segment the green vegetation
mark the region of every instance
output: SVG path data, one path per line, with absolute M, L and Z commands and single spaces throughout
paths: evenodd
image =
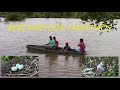
M 25 15 L 24 14 L 20 14 L 17 12 L 13 13 L 8 14 L 10 15 L 6 15 L 6 21 L 10 21 L 10 20 L 15 21 L 18 20 L 16 21 L 20 21 L 24 19 L 25 17 Z
M 39 70 L 39 66 L 38 68 L 39 64 L 39 60 L 38 56 L 0 56 L 1 62 L 1 76 L 6 77 L 6 76 L 9 77 L 35 77 L 37 76 L 38 78 L 39 74 L 38 76 Z
M 85 62 L 85 68 L 84 69 L 85 73 L 83 72 L 85 78 L 89 73 L 90 78 L 91 76 L 94 77 L 92 76 L 96 77 L 100 76 L 101 77 L 108 77 L 112 76 L 112 77 L 120 75 L 119 74 L 119 66 L 118 57 L 86 57 L 85 60 L 84 64 Z M 100 72 L 97 71 L 97 66 L 102 62 L 103 62 L 103 66 L 100 67 L 104 68 L 104 71 Z M 90 71 L 87 71 L 88 70 Z
M 20 21 L 25 19 L 26 18 L 79 18 L 83 20 L 85 24 L 85 22 L 90 22 L 92 24 L 97 25 L 101 22 L 103 22 L 103 24 L 107 25 L 111 25 L 112 23 L 112 29 L 116 29 L 115 26 L 117 23 L 118 22 L 114 22 L 114 19 L 120 19 L 120 12 L 0 12 L 0 16 L 1 16 L 6 18 L 6 21 Z M 104 26 L 103 29 L 104 31 Z
M 27 58 L 25 59 L 31 59 L 33 57 L 31 56 L 0 56 L 1 60 L 2 61 L 7 63 L 8 61 L 14 59 L 19 60 Z
M 112 20 L 116 18 L 116 19 L 120 18 L 120 12 L 0 12 L 0 16 L 4 17 L 8 20 L 21 20 L 25 18 L 80 18 L 84 20 L 88 20 L 89 19 L 93 20 L 97 20 L 98 22 L 102 20 L 110 20 L 108 19 Z

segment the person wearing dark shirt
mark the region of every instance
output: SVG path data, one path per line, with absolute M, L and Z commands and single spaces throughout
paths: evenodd
M 63 51 L 70 51 L 71 49 L 68 43 L 69 42 L 67 42 L 62 50 Z

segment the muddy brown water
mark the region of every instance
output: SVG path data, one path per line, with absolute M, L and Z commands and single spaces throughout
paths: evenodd
M 7 22 L 0 22 L 0 54 L 1 56 L 5 55 L 16 56 L 16 55 L 21 56 L 29 55 L 36 56 L 36 55 L 40 57 L 40 63 L 39 67 L 40 71 L 39 74 L 41 78 L 48 77 L 52 78 L 57 77 L 71 77 L 69 78 L 76 77 L 81 77 L 81 71 L 83 67 L 82 58 L 82 56 L 66 55 L 59 55 L 48 53 L 33 53 L 27 52 L 26 45 L 31 44 L 38 45 L 42 45 L 48 43 L 48 38 L 51 34 L 51 36 L 56 36 L 60 46 L 64 46 L 65 42 L 69 42 L 70 46 L 73 48 L 77 48 L 77 44 L 79 43 L 79 39 L 82 38 L 83 38 L 85 42 L 87 47 L 86 50 L 88 55 L 85 56 L 120 56 L 120 41 L 119 43 L 120 37 L 120 20 L 116 20 L 118 21 L 118 25 L 116 26 L 118 30 L 117 31 L 115 30 L 108 32 L 110 33 L 104 32 L 101 36 L 99 31 L 69 31 L 67 27 L 67 25 L 72 24 L 78 24 L 83 25 L 80 19 L 66 19 L 52 18 L 48 19 L 44 18 L 29 18 L 24 21 L 16 22 L 18 21 L 14 22 L 11 21 L 6 23 Z M 25 25 L 25 24 L 29 25 L 38 24 L 38 25 L 45 24 L 48 26 L 51 24 L 63 24 L 66 26 L 63 32 L 57 31 L 58 32 L 52 31 L 48 32 L 47 28 L 46 30 L 41 32 L 39 31 L 29 31 L 22 33 L 24 32 L 18 31 L 12 32 L 8 32 L 8 26 L 11 24 L 21 24 Z M 89 25 L 89 23 L 86 23 L 86 25 Z

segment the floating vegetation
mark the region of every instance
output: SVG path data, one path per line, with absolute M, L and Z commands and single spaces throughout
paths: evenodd
M 119 66 L 118 57 L 86 57 L 85 60 L 85 66 L 82 72 L 84 78 L 85 77 L 118 77 L 119 73 L 118 75 L 119 70 L 118 72 L 119 68 Z

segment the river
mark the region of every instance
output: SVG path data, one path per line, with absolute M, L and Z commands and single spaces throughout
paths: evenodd
M 64 46 L 65 42 L 69 42 L 70 46 L 73 48 L 77 48 L 77 44 L 79 43 L 79 39 L 82 38 L 83 38 L 85 43 L 86 43 L 87 49 L 86 47 L 87 55 L 88 56 L 120 56 L 120 41 L 119 43 L 120 37 L 120 20 L 117 20 L 118 22 L 117 26 L 116 26 L 118 30 L 111 30 L 109 33 L 105 32 L 101 35 L 100 36 L 100 31 L 76 31 L 71 31 L 67 30 L 67 27 L 64 28 L 66 29 L 62 32 L 58 31 L 57 32 L 53 31 L 48 32 L 48 30 L 42 31 L 43 32 L 37 31 L 28 31 L 24 32 L 18 31 L 12 32 L 8 32 L 8 28 L 10 24 L 24 24 L 22 25 L 28 24 L 26 25 L 39 24 L 37 25 L 44 24 L 48 25 L 53 24 L 64 24 L 65 26 L 69 25 L 67 24 L 78 24 L 82 25 L 81 20 L 79 19 L 70 19 L 60 18 L 62 19 L 56 18 L 48 18 L 50 19 L 42 18 L 29 18 L 24 21 L 17 22 L 19 21 L 12 22 L 14 21 L 4 22 L 0 22 L 0 55 L 3 56 L 9 55 L 10 56 L 17 56 L 15 55 L 22 56 L 28 55 L 39 56 L 40 58 L 40 66 L 39 64 L 40 70 L 40 76 L 41 78 L 48 77 L 71 77 L 69 78 L 76 77 L 81 77 L 82 64 L 82 57 L 80 56 L 73 56 L 63 55 L 59 55 L 48 53 L 47 54 L 43 53 L 39 54 L 37 53 L 33 53 L 27 52 L 26 45 L 31 44 L 42 45 L 48 43 L 49 38 L 47 37 L 52 36 L 56 36 L 56 37 L 59 42 L 60 46 Z M 86 25 L 89 25 L 89 23 L 86 23 Z

